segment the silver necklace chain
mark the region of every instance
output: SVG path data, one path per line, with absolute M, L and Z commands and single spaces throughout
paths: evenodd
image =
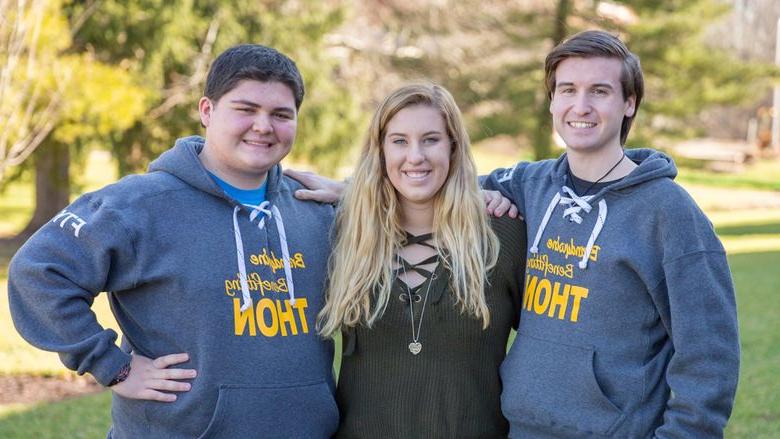
M 428 279 L 428 284 L 423 301 L 419 322 L 415 330 L 414 307 L 414 302 L 412 299 L 412 291 L 408 284 L 404 281 L 398 280 L 403 283 L 406 288 L 408 295 L 412 336 L 412 342 L 408 344 L 408 348 L 413 355 L 418 355 L 421 351 L 423 345 L 419 342 L 421 331 L 421 327 L 424 315 L 425 309 L 431 286 L 435 278 L 435 267 L 430 279 Z M 401 257 L 397 253 L 397 262 L 401 267 L 405 278 L 407 278 L 407 273 L 404 265 L 401 261 Z

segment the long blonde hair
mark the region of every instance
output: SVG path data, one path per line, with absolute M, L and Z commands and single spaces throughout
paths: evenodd
M 319 331 L 326 336 L 332 336 L 343 329 L 361 324 L 370 327 L 382 316 L 391 293 L 394 254 L 402 247 L 406 234 L 401 225 L 401 211 L 395 189 L 387 175 L 382 147 L 387 124 L 401 110 L 412 105 L 426 105 L 439 110 L 445 122 L 452 147 L 448 176 L 434 199 L 433 243 L 450 276 L 450 284 L 461 310 L 483 320 L 483 328 L 487 327 L 490 320 L 484 289 L 488 271 L 495 265 L 498 255 L 498 241 L 490 226 L 478 184 L 476 167 L 470 151 L 470 144 L 460 111 L 450 93 L 438 85 L 425 83 L 408 85 L 395 90 L 380 104 L 373 117 L 353 179 L 346 190 L 336 218 L 335 246 L 329 262 L 330 277 L 326 295 L 326 303 L 318 318 Z

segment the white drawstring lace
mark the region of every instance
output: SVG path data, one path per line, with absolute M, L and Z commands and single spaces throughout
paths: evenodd
M 258 206 L 254 208 L 250 214 L 250 221 L 253 221 L 261 212 L 265 216 L 258 222 L 258 228 L 263 229 L 265 226 L 265 219 L 272 216 L 276 218 L 277 230 L 280 240 L 284 270 L 288 289 L 289 301 L 291 306 L 295 304 L 294 288 L 291 270 L 288 245 L 282 217 L 279 209 L 275 206 L 271 205 L 269 201 L 264 201 Z M 247 280 L 246 269 L 242 240 L 237 218 L 240 210 L 240 206 L 235 206 L 233 214 L 233 224 L 239 272 L 239 280 L 242 292 L 242 305 L 240 309 L 242 312 L 251 307 L 253 302 L 251 297 Z
M 542 221 L 536 235 L 530 250 L 531 253 L 536 254 L 538 253 L 538 245 L 541 239 L 542 234 L 545 228 L 548 223 L 552 213 L 555 208 L 561 199 L 561 195 L 557 192 L 548 206 Z
M 601 199 L 599 202 L 599 210 L 594 227 L 591 233 L 582 258 L 579 263 L 579 269 L 586 269 L 591 252 L 596 240 L 602 229 L 606 219 L 607 213 L 607 205 L 605 200 Z
M 545 228 L 548 224 L 554 210 L 556 206 L 560 204 L 568 207 L 563 211 L 563 217 L 578 224 L 582 222 L 581 212 L 590 213 L 592 207 L 589 202 L 594 196 L 579 197 L 573 190 L 564 185 L 561 190 L 569 196 L 562 196 L 558 191 L 549 204 L 538 230 L 530 250 L 531 254 L 538 254 L 538 246 Z M 598 204 L 599 208 L 598 216 L 596 222 L 588 240 L 583 256 L 578 265 L 580 269 L 586 269 L 591 252 L 597 238 L 601 231 L 606 220 L 607 212 L 607 205 L 605 200 L 601 199 Z
M 233 223 L 234 235 L 236 243 L 236 249 L 239 272 L 239 281 L 241 286 L 242 296 L 242 305 L 240 309 L 242 312 L 252 306 L 252 300 L 249 292 L 249 288 L 247 280 L 246 270 L 242 239 L 239 226 L 238 227 L 237 215 L 240 210 L 240 206 L 235 206 L 233 214 Z
M 563 216 L 576 223 L 581 225 L 582 217 L 578 214 L 583 210 L 589 214 L 592 208 L 588 202 L 593 196 L 578 197 L 573 190 L 566 186 L 562 186 L 562 190 L 570 196 L 568 197 L 561 197 L 560 204 L 570 206 L 564 210 Z

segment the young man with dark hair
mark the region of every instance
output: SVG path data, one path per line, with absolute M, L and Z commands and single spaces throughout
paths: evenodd
M 514 201 L 526 221 L 531 244 L 527 260 L 526 285 L 517 337 L 502 367 L 502 409 L 511 424 L 510 437 L 556 438 L 601 436 L 614 437 L 721 437 L 733 405 L 739 366 L 739 346 L 734 291 L 725 253 L 709 221 L 686 192 L 672 180 L 678 172 L 668 155 L 648 149 L 624 149 L 624 144 L 643 95 L 643 79 L 639 61 L 618 38 L 602 31 L 587 31 L 567 39 L 547 56 L 545 67 L 553 125 L 566 144 L 566 153 L 556 160 L 520 163 L 511 169 L 494 171 L 485 183 Z
M 338 425 L 332 370 L 333 346 L 319 337 L 313 325 L 322 305 L 326 263 L 331 247 L 327 239 L 310 239 L 315 232 L 327 237 L 334 215 L 332 206 L 295 200 L 291 193 L 301 186 L 283 175 L 279 162 L 289 153 L 295 138 L 298 113 L 304 94 L 303 81 L 293 61 L 277 51 L 258 45 L 242 45 L 227 50 L 213 62 L 198 109 L 206 137 L 185 137 L 154 161 L 145 175 L 130 176 L 100 190 L 80 197 L 40 230 L 17 252 L 9 268 L 9 303 L 17 330 L 32 344 L 59 353 L 64 365 L 81 373 L 90 372 L 98 382 L 113 389 L 111 438 L 265 437 L 329 438 Z M 96 294 L 107 290 L 111 307 L 124 336 L 121 350 L 115 343 L 117 333 L 100 326 L 90 308 Z

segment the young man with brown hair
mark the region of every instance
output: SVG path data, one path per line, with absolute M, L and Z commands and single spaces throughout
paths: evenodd
M 493 171 L 485 184 L 513 200 L 526 221 L 531 242 L 527 260 L 526 285 L 518 335 L 502 367 L 502 410 L 511 424 L 510 437 L 721 437 L 731 411 L 738 378 L 739 348 L 734 290 L 724 250 L 709 221 L 691 198 L 673 179 L 677 171 L 670 157 L 650 149 L 624 149 L 624 143 L 643 96 L 643 79 L 639 59 L 617 38 L 602 31 L 586 31 L 565 40 L 547 56 L 545 68 L 553 125 L 566 144 L 566 153 L 556 160 L 520 163 L 510 169 Z
M 16 328 L 31 344 L 58 353 L 67 368 L 90 375 L 113 391 L 111 438 L 291 438 L 329 438 L 339 425 L 332 372 L 333 344 L 321 338 L 314 327 L 323 303 L 327 260 L 331 250 L 327 235 L 335 214 L 332 206 L 299 201 L 292 194 L 300 185 L 282 174 L 280 162 L 293 147 L 305 85 L 293 60 L 273 49 L 253 43 L 226 49 L 212 64 L 198 108 L 205 135 L 183 138 L 151 164 L 148 174 L 128 176 L 116 183 L 78 198 L 51 222 L 40 229 L 15 255 L 9 269 L 9 304 Z M 116 345 L 117 332 L 101 327 L 90 308 L 96 295 L 107 290 L 111 309 L 123 333 L 122 347 Z

